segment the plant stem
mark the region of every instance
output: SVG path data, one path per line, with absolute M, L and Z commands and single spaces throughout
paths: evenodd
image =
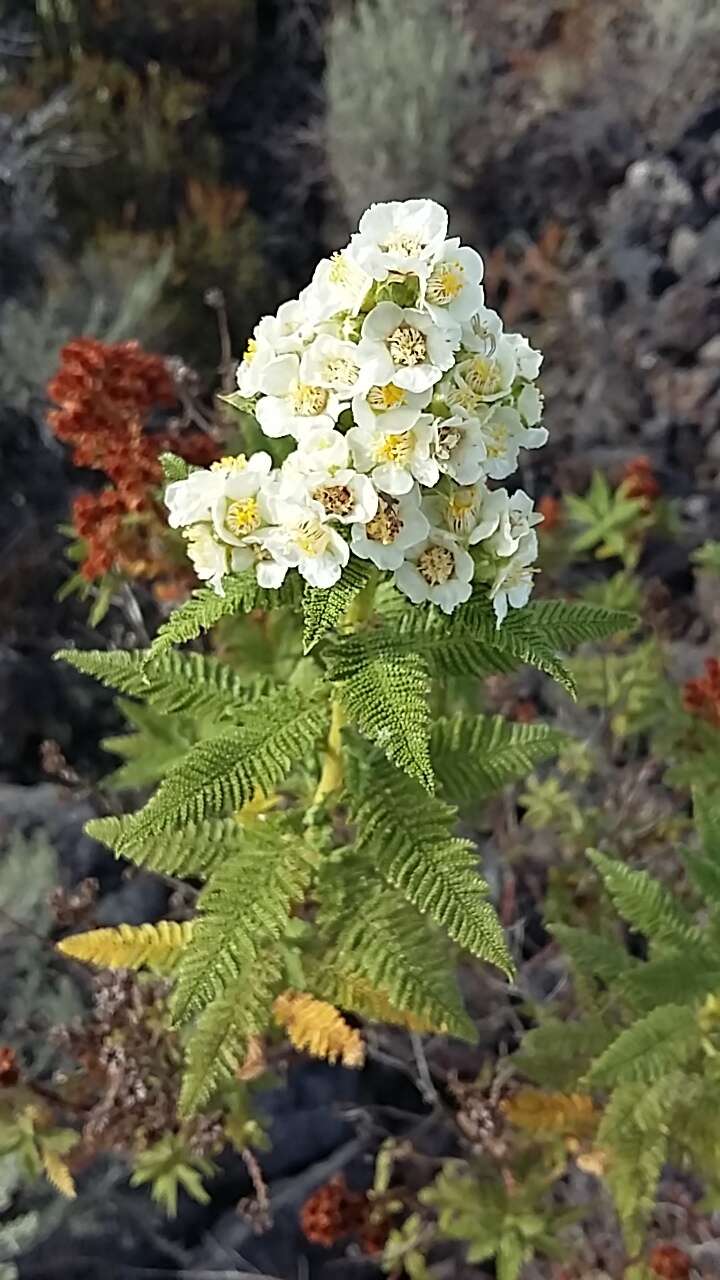
M 321 775 L 313 799 L 313 807 L 322 804 L 327 797 L 342 788 L 344 774 L 342 756 L 342 732 L 345 722 L 345 713 L 339 700 L 334 699 L 331 705 L 331 720 L 323 760 Z

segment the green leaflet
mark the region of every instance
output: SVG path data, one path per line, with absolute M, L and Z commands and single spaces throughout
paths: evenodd
M 249 570 L 243 574 L 229 575 L 223 579 L 224 596 L 220 596 L 211 588 L 200 588 L 194 591 L 190 599 L 176 610 L 159 628 L 150 650 L 151 654 L 156 655 L 195 638 L 215 625 L 224 617 L 239 613 L 247 613 L 257 609 L 273 609 L 288 605 L 296 605 L 300 598 L 300 585 L 296 574 L 290 574 L 281 588 L 271 591 L 258 587 L 254 570 Z
M 272 941 L 277 941 L 287 934 L 292 907 L 303 899 L 313 870 L 314 858 L 293 834 L 283 833 L 280 823 L 258 824 L 246 830 L 243 845 L 217 866 L 200 896 L 192 942 L 181 958 L 171 1004 L 175 1020 L 183 1023 L 218 998 L 247 972 Z
M 698 1051 L 700 1039 L 695 1010 L 691 1007 L 674 1004 L 664 1004 L 622 1031 L 593 1064 L 587 1074 L 588 1081 L 595 1085 L 612 1085 L 636 1083 L 653 1083 L 675 1068 L 683 1065 Z
M 134 728 L 134 732 L 102 739 L 101 745 L 104 750 L 122 757 L 126 762 L 103 779 L 103 789 L 117 789 L 143 787 L 156 782 L 181 760 L 200 735 L 200 725 L 192 716 L 162 713 L 150 706 L 120 698 L 117 701 L 118 708 Z
M 381 749 L 389 760 L 419 782 L 428 791 L 434 790 L 434 779 L 429 750 L 430 719 L 428 702 L 429 690 L 429 676 L 423 660 L 414 653 L 375 652 L 372 646 L 367 650 L 357 646 L 354 651 L 360 653 L 360 661 L 353 671 L 346 666 L 344 678 L 336 682 L 340 700 L 350 719 L 367 738 Z
M 579 977 L 593 977 L 605 984 L 611 984 L 642 968 L 641 964 L 633 958 L 622 944 L 609 937 L 566 925 L 549 923 L 548 927 L 568 955 Z
M 632 868 L 597 851 L 589 850 L 588 856 L 602 877 L 605 887 L 617 910 L 632 927 L 647 935 L 652 943 L 663 943 L 680 948 L 700 940 L 699 931 L 690 918 L 666 889 L 646 872 Z
M 520 1047 L 512 1057 L 516 1068 L 531 1081 L 541 1086 L 564 1091 L 572 1089 L 589 1069 L 592 1063 L 611 1043 L 615 1033 L 599 1015 L 595 1014 L 578 1021 L 562 1021 L 558 1018 L 547 1018 L 537 1027 L 526 1032 Z
M 256 679 L 246 683 L 226 664 L 214 658 L 195 653 L 182 654 L 170 652 L 157 656 L 151 651 L 86 651 L 62 650 L 55 655 L 56 660 L 67 661 L 79 671 L 124 694 L 142 699 L 160 712 L 184 712 L 194 714 L 230 715 L 237 709 L 258 697 L 264 686 Z
M 539 601 L 532 603 L 521 612 L 523 620 L 531 629 L 555 649 L 565 651 L 585 642 L 603 640 L 611 635 L 634 630 L 639 621 L 633 613 L 582 602 L 552 601 Z
M 648 1086 L 645 1082 L 626 1083 L 615 1090 L 605 1110 L 598 1132 L 598 1145 L 610 1155 L 607 1180 L 620 1217 L 629 1251 L 635 1252 L 641 1248 L 645 1224 L 654 1207 L 657 1184 L 667 1153 L 670 1117 L 675 1104 L 681 1099 L 685 1085 L 682 1073 L 675 1072 Z
M 309 653 L 328 631 L 336 629 L 354 599 L 371 581 L 373 574 L 373 566 L 352 557 L 335 586 L 325 589 L 306 586 L 304 590 L 302 600 L 304 622 L 303 645 L 305 654 Z
M 182 877 L 205 877 L 218 863 L 240 851 L 247 841 L 246 826 L 236 817 L 209 819 L 199 823 L 189 823 L 176 830 L 164 831 L 162 837 L 147 834 L 132 814 L 124 817 L 108 817 L 89 821 L 85 828 L 86 832 L 112 849 L 119 855 L 159 873 Z
M 179 481 L 186 479 L 192 469 L 185 460 L 171 452 L 164 452 L 160 454 L 159 460 L 162 468 L 164 479 L 167 484 Z
M 430 749 L 433 767 L 439 786 L 447 799 L 456 805 L 474 804 L 505 785 L 531 772 L 537 764 L 562 750 L 569 739 L 563 734 L 544 725 L 512 723 L 499 716 L 472 716 L 458 711 L 453 717 L 436 720 L 431 728 Z
M 359 796 L 349 798 L 356 831 L 355 850 L 414 906 L 444 928 L 452 940 L 477 957 L 494 964 L 507 973 L 512 973 L 513 967 L 496 913 L 487 899 L 487 886 L 477 870 L 477 852 L 470 843 L 454 836 L 455 811 L 438 800 L 425 794 L 416 783 L 390 767 L 381 765 L 370 770 Z
M 269 1023 L 272 1003 L 280 982 L 280 967 L 272 953 L 267 952 L 254 964 L 247 966 L 217 1000 L 206 1007 L 193 1027 L 187 1043 L 186 1069 L 181 1090 L 179 1108 L 181 1115 L 188 1116 L 205 1107 L 222 1083 L 232 1080 L 246 1055 L 250 1036 L 262 1032 Z

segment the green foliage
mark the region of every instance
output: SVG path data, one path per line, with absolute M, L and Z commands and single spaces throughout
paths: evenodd
M 164 478 L 167 483 L 180 481 L 186 479 L 191 470 L 190 466 L 181 458 L 170 452 L 163 452 L 160 456 L 159 460 L 162 468 Z
M 343 664 L 342 657 L 333 668 L 333 676 L 340 701 L 348 717 L 371 742 L 381 748 L 389 760 L 417 780 L 428 790 L 435 788 L 429 748 L 430 714 L 428 702 L 430 683 L 427 668 L 422 658 L 411 652 L 398 653 L 392 648 L 354 646 Z
M 243 574 L 226 576 L 223 581 L 224 595 L 220 596 L 211 588 L 196 588 L 189 600 L 177 609 L 166 622 L 161 625 L 150 651 L 156 655 L 192 640 L 214 627 L 222 618 L 259 609 L 293 603 L 299 593 L 296 580 L 292 578 L 277 592 L 269 592 L 258 586 L 254 570 Z
M 474 805 L 495 791 L 527 774 L 540 762 L 558 753 L 567 741 L 564 735 L 544 725 L 511 723 L 501 717 L 479 716 L 472 717 L 458 711 L 454 716 L 436 720 L 432 728 L 430 746 L 434 772 L 444 797 L 460 807 Z
M 641 499 L 627 496 L 622 485 L 614 491 L 603 472 L 595 472 L 588 491 L 584 497 L 568 494 L 565 499 L 569 515 L 579 530 L 570 547 L 577 554 L 592 551 L 598 559 L 619 557 L 626 567 L 633 567 L 637 561 L 642 537 L 649 518 Z
M 203 1178 L 211 1176 L 215 1170 L 211 1161 L 190 1151 L 180 1135 L 166 1135 L 138 1157 L 131 1179 L 131 1185 L 138 1186 L 149 1184 L 152 1197 L 171 1218 L 176 1216 L 179 1190 L 183 1190 L 194 1200 L 201 1204 L 209 1204 L 210 1196 L 203 1184 Z
M 149 705 L 118 698 L 116 703 L 134 732 L 105 738 L 101 743 L 103 749 L 122 758 L 125 762 L 104 779 L 104 788 L 119 790 L 146 786 L 159 780 L 184 757 L 190 747 L 197 739 L 200 730 L 196 721 L 190 716 L 170 715 Z
M 127 695 L 142 698 L 157 711 L 165 713 L 183 712 L 195 715 L 226 716 L 231 719 L 249 706 L 258 693 L 257 683 L 246 685 L 228 665 L 213 658 L 195 653 L 178 654 L 173 652 L 156 655 L 142 651 L 84 651 L 64 650 L 55 655 L 57 659 L 67 661 L 82 673 L 93 676 L 107 686 Z
M 302 602 L 304 625 L 303 639 L 304 653 L 309 653 L 327 632 L 337 628 L 349 608 L 360 592 L 371 582 L 373 574 L 372 565 L 352 558 L 343 571 L 341 578 L 335 586 L 327 589 L 305 586 Z
M 716 541 L 706 541 L 693 555 L 693 560 L 700 568 L 716 572 L 720 572 L 720 542 Z

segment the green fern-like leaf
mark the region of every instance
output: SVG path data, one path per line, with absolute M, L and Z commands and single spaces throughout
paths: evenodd
M 260 700 L 253 706 L 252 715 L 243 727 L 218 734 L 215 738 L 196 744 L 181 763 L 166 776 L 155 795 L 133 821 L 132 834 L 142 843 L 170 828 L 202 820 L 228 810 L 238 811 L 252 800 L 258 790 L 270 795 L 298 763 L 307 761 L 328 724 L 328 704 L 320 691 L 306 695 L 297 690 L 282 688 L 277 693 Z
M 473 716 L 458 711 L 453 717 L 440 719 L 432 724 L 430 750 L 434 772 L 444 795 L 450 802 L 459 805 L 474 804 L 505 785 L 531 772 L 537 764 L 560 751 L 569 740 L 565 735 L 542 725 L 512 723 L 501 717 Z
M 576 1021 L 562 1021 L 556 1018 L 547 1018 L 537 1027 L 527 1032 L 518 1051 L 513 1056 L 513 1063 L 521 1073 L 537 1085 L 562 1091 L 572 1089 L 613 1040 L 615 1032 L 598 1013 Z
M 511 973 L 513 967 L 496 913 L 487 899 L 487 886 L 477 870 L 477 854 L 471 843 L 453 836 L 455 812 L 439 800 L 425 794 L 413 780 L 383 764 L 369 771 L 364 788 L 350 803 L 357 834 L 355 849 L 388 883 L 403 894 L 412 905 L 443 927 L 451 938 L 470 953 Z
M 164 831 L 161 838 L 148 833 L 142 821 L 137 823 L 134 814 L 123 817 L 108 817 L 89 821 L 85 828 L 87 833 L 113 850 L 117 855 L 162 874 L 184 877 L 204 878 L 221 861 L 242 849 L 246 841 L 246 824 L 238 817 L 210 819 L 199 823 L 190 823 L 175 830 Z
M 522 613 L 524 623 L 556 650 L 567 651 L 585 642 L 597 642 L 614 634 L 626 633 L 635 629 L 638 620 L 632 613 L 583 602 L 553 601 L 539 601 L 529 605 Z
M 334 586 L 326 589 L 306 586 L 302 599 L 304 623 L 303 644 L 305 654 L 309 653 L 324 635 L 336 628 L 355 598 L 370 582 L 372 575 L 372 566 L 353 557 L 344 569 L 340 579 Z
M 383 992 L 397 1010 L 414 1015 L 435 1030 L 473 1041 L 476 1037 L 475 1027 L 463 1008 L 451 959 L 439 930 L 394 890 L 382 887 L 364 860 L 351 857 L 343 861 L 342 872 L 334 862 L 325 866 L 317 888 L 320 909 L 317 921 L 324 963 L 330 972 L 352 979 L 363 978 L 378 991 Z
M 314 865 L 313 855 L 290 833 L 284 832 L 279 821 L 247 828 L 244 845 L 216 868 L 200 896 L 192 944 L 182 957 L 172 998 L 173 1014 L 178 1022 L 186 1021 L 215 1000 L 252 969 L 259 955 L 271 941 L 281 939 L 287 931 L 292 909 L 304 897 Z
M 672 1070 L 685 1064 L 697 1052 L 700 1042 L 695 1012 L 691 1007 L 674 1004 L 667 1004 L 656 1008 L 619 1034 L 591 1067 L 587 1074 L 588 1081 L 596 1085 L 611 1085 L 637 1083 L 653 1084 Z
M 342 646 L 336 646 L 332 670 L 341 702 L 350 719 L 368 739 L 379 747 L 391 762 L 417 780 L 430 792 L 435 788 L 429 749 L 429 676 L 422 658 L 411 652 L 399 653 L 390 648 L 383 650 L 372 644 L 366 647 L 359 643 L 349 645 L 350 659 L 344 659 Z
M 280 984 L 281 970 L 276 957 L 268 952 L 262 954 L 225 988 L 221 996 L 204 1009 L 192 1030 L 186 1047 L 186 1068 L 180 1096 L 180 1113 L 187 1116 L 204 1107 L 223 1083 L 232 1079 L 245 1058 L 250 1037 L 263 1031 L 270 1022 L 272 1002 Z
M 607 1181 L 621 1221 L 628 1249 L 634 1253 L 642 1247 L 645 1224 L 655 1205 L 657 1183 L 666 1158 L 671 1115 L 674 1107 L 683 1094 L 685 1080 L 681 1072 L 673 1072 L 649 1086 L 644 1081 L 626 1084 L 615 1090 L 604 1112 L 598 1133 L 598 1144 L 608 1155 Z
M 103 779 L 103 788 L 113 790 L 143 787 L 162 778 L 185 756 L 200 734 L 199 722 L 191 716 L 169 714 L 143 704 L 119 698 L 116 703 L 124 717 L 134 728 L 135 732 L 104 738 L 101 743 L 104 750 L 123 758 L 125 763 Z
M 183 712 L 198 715 L 228 715 L 252 701 L 260 694 L 262 687 L 256 680 L 246 683 L 226 664 L 214 658 L 194 653 L 182 654 L 171 652 L 155 657 L 151 651 L 84 651 L 64 650 L 55 655 L 57 659 L 65 660 L 83 673 L 94 677 L 107 686 L 120 692 L 143 700 L 160 712 Z
M 716 951 L 709 947 L 693 946 L 680 953 L 673 952 L 669 955 L 662 955 L 647 962 L 637 964 L 623 976 L 616 989 L 634 1012 L 645 1013 L 662 1004 L 693 1004 L 704 996 L 720 991 L 720 961 Z
M 611 984 L 622 978 L 628 973 L 642 967 L 628 952 L 624 946 L 616 940 L 603 935 L 593 933 L 586 929 L 552 923 L 548 926 L 569 957 L 578 976 L 594 978 L 605 984 Z
M 652 944 L 666 944 L 680 948 L 699 941 L 701 935 L 692 920 L 667 890 L 645 871 L 634 869 L 597 851 L 589 851 L 588 856 L 602 877 L 605 887 L 617 910 L 631 926 L 648 937 Z
M 177 609 L 159 629 L 151 647 L 151 653 L 155 655 L 196 638 L 216 625 L 222 618 L 241 613 L 248 613 L 256 609 L 272 609 L 287 605 L 298 605 L 300 598 L 300 586 L 297 574 L 290 574 L 281 588 L 275 591 L 268 591 L 258 586 L 254 570 L 249 570 L 245 573 L 226 576 L 223 580 L 224 595 L 220 596 L 211 588 L 197 588 L 189 600 Z

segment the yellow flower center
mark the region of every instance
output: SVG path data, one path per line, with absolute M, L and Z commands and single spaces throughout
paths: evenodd
M 307 520 L 298 526 L 295 534 L 298 547 L 305 555 L 313 557 L 321 555 L 326 551 L 329 541 L 329 531 L 318 521 Z
M 375 413 L 383 413 L 405 404 L 407 397 L 406 392 L 391 382 L 383 386 L 375 386 L 371 388 L 367 396 L 368 404 Z
M 388 433 L 379 441 L 375 450 L 375 458 L 378 463 L 392 463 L 401 465 L 407 462 L 412 455 L 414 443 L 413 432 L 405 433 Z
M 228 506 L 225 521 L 228 530 L 238 537 L 251 533 L 261 525 L 261 518 L 257 501 L 253 496 L 245 499 L 232 501 Z
M 383 545 L 389 545 L 393 543 L 403 528 L 403 523 L 390 501 L 380 497 L 378 513 L 366 526 L 366 534 L 369 539 L 379 542 Z
M 474 525 L 474 518 L 477 508 L 477 497 L 472 488 L 458 488 L 447 501 L 446 516 L 447 523 L 456 533 L 460 534 L 470 531 Z
M 502 376 L 496 361 L 485 356 L 477 355 L 462 370 L 463 375 L 469 387 L 478 395 L 495 394 L 502 389 Z
M 312 497 L 321 503 L 325 511 L 331 515 L 341 516 L 350 514 L 354 505 L 354 497 L 349 487 L 344 485 L 323 485 L 314 490 Z
M 497 425 L 493 428 L 491 428 L 485 438 L 486 448 L 488 458 L 496 458 L 501 457 L 506 453 L 507 449 L 508 434 L 507 429 L 500 425 Z
M 330 283 L 343 286 L 351 284 L 353 277 L 357 275 L 357 269 L 347 259 L 342 252 L 336 251 L 331 256 L 331 266 L 327 276 Z
M 235 456 L 224 456 L 211 464 L 210 470 L 225 470 L 242 471 L 246 469 L 247 465 L 247 458 L 243 453 Z
M 424 550 L 417 559 L 417 567 L 421 575 L 430 586 L 442 585 L 453 576 L 455 565 L 454 556 L 448 548 L 437 545 L 433 545 Z
M 248 342 L 242 358 L 244 363 L 251 363 L 257 352 L 257 340 L 251 337 Z
M 445 398 L 447 403 L 451 408 L 460 407 L 470 412 L 477 410 L 479 402 L 476 394 L 467 386 L 453 387 L 447 392 Z
M 294 413 L 300 416 L 316 416 L 323 413 L 327 406 L 329 398 L 329 393 L 327 389 L 322 387 L 303 383 L 297 383 L 290 393 L 289 398 Z
M 427 341 L 424 333 L 411 324 L 401 324 L 387 337 L 387 345 L 395 366 L 412 367 L 425 363 L 427 357 Z
M 425 245 L 419 236 L 406 233 L 399 233 L 389 238 L 379 246 L 384 253 L 392 253 L 406 258 L 417 257 L 423 252 Z
M 333 387 L 340 387 L 351 386 L 357 379 L 359 372 L 359 365 L 349 357 L 338 357 L 327 361 L 325 368 L 326 379 Z
M 453 301 L 462 291 L 464 283 L 464 268 L 458 263 L 447 263 L 436 267 L 429 278 L 426 295 L 429 302 L 435 305 L 446 305 Z

